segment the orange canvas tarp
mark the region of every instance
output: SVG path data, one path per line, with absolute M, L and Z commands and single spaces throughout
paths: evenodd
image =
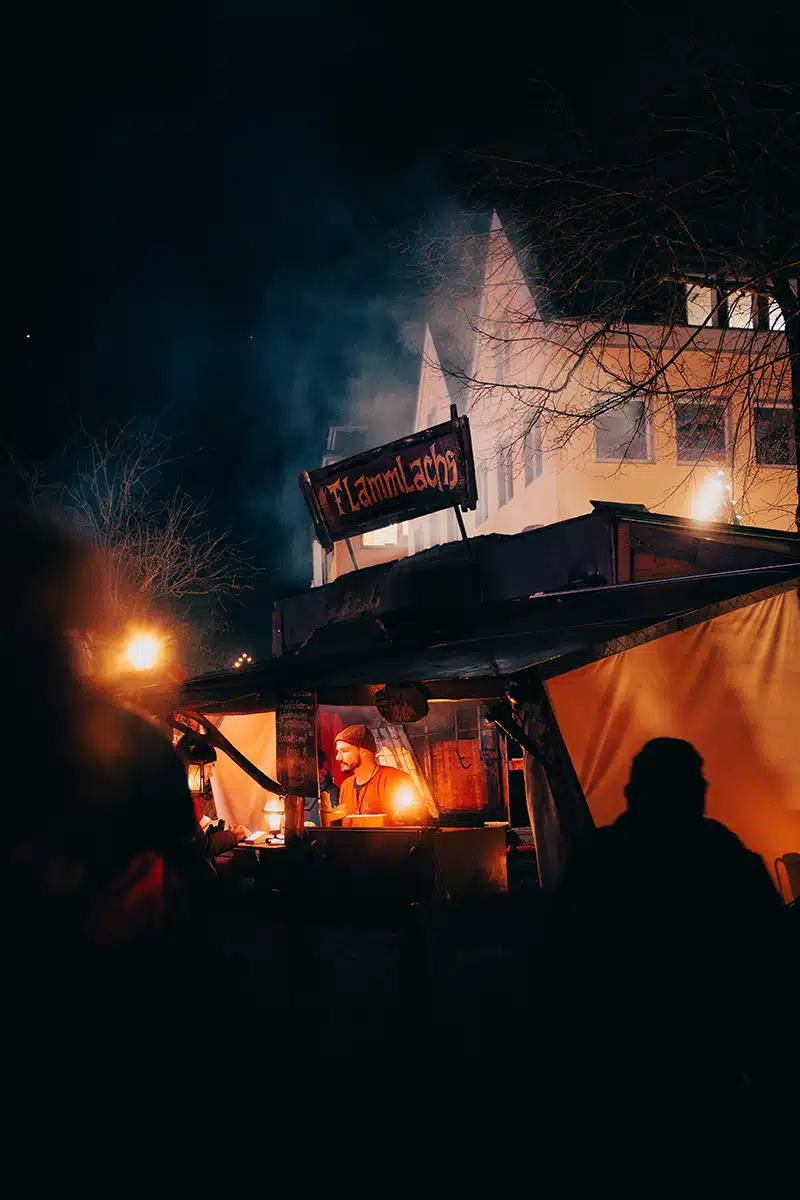
M 707 814 L 723 822 L 771 865 L 779 854 L 800 850 L 800 608 L 796 591 L 788 591 L 598 661 L 551 679 L 546 685 L 561 731 L 597 825 L 611 823 L 624 809 L 624 787 L 633 757 L 648 739 L 661 735 L 691 740 L 703 757 L 708 785 Z

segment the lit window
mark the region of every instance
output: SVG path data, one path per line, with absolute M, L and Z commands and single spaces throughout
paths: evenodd
M 753 294 L 745 291 L 738 291 L 728 295 L 728 326 L 732 328 L 754 328 L 753 302 L 754 298 Z
M 686 299 L 687 325 L 714 325 L 715 289 L 696 285 L 686 285 Z
M 365 547 L 379 547 L 392 545 L 396 545 L 398 541 L 398 526 L 394 524 L 375 531 L 364 533 L 362 537 L 362 542 Z
M 649 460 L 645 401 L 628 401 L 597 417 L 595 421 L 596 445 L 596 456 L 598 461 L 620 461 L 645 462 Z
M 755 408 L 755 456 L 757 464 L 776 466 L 794 466 L 796 459 L 792 412 L 789 406 L 768 405 Z
M 784 315 L 777 301 L 770 298 L 769 307 L 769 330 L 785 330 L 785 320 Z
M 511 447 L 505 447 L 499 451 L 498 472 L 498 506 L 502 507 L 513 498 L 514 490 L 514 474 L 513 453 Z
M 524 478 L 525 486 L 531 485 L 542 473 L 542 442 L 540 425 L 538 419 L 525 434 L 523 446 L 524 456 Z
M 678 462 L 690 462 L 704 460 L 717 460 L 725 457 L 727 446 L 726 408 L 724 402 L 676 403 L 676 433 Z

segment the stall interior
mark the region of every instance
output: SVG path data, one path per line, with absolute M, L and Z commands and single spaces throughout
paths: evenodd
M 412 724 L 396 725 L 383 720 L 373 707 L 322 705 L 319 710 L 319 746 L 335 789 L 340 789 L 348 773 L 337 759 L 337 735 L 348 727 L 362 723 L 372 731 L 376 742 L 378 763 L 398 769 L 409 776 L 422 799 L 426 813 L 441 825 L 462 826 L 507 819 L 508 814 L 500 740 L 497 730 L 485 721 L 486 705 L 473 701 L 431 701 L 426 716 Z
M 413 791 L 419 798 L 419 806 L 402 819 L 386 814 L 386 825 L 436 824 L 454 828 L 509 820 L 509 797 L 503 737 L 485 718 L 487 705 L 474 701 L 431 701 L 423 719 L 407 725 L 392 724 L 381 717 L 374 706 L 322 705 L 318 708 L 319 795 L 306 797 L 304 822 L 307 827 L 333 825 L 345 828 L 358 826 L 359 820 L 341 819 L 336 812 L 342 788 L 350 772 L 337 754 L 337 737 L 343 730 L 364 725 L 374 739 L 376 763 L 407 776 Z M 216 815 L 229 825 L 242 825 L 268 840 L 280 840 L 280 799 L 266 792 L 235 763 L 220 753 L 209 780 Z M 227 714 L 213 719 L 219 730 L 259 769 L 273 778 L 276 772 L 275 712 L 245 714 Z M 377 819 L 368 824 L 385 824 Z

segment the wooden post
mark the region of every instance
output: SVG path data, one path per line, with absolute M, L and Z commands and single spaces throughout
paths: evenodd
M 286 844 L 303 837 L 304 833 L 304 822 L 305 800 L 303 796 L 284 795 L 284 836 Z

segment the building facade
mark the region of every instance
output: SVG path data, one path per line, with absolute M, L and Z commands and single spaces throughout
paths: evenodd
M 489 232 L 477 317 L 471 319 L 471 360 L 458 375 L 442 366 L 434 333 L 426 329 L 414 424 L 415 432 L 447 420 L 452 402 L 469 415 L 478 483 L 478 507 L 464 518 L 469 535 L 513 534 L 591 512 L 592 500 L 643 505 L 651 511 L 704 520 L 720 520 L 779 530 L 794 530 L 797 487 L 788 374 L 771 365 L 786 359 L 780 312 L 761 297 L 727 290 L 722 303 L 712 287 L 682 285 L 671 327 L 647 320 L 605 333 L 594 350 L 585 322 L 553 318 L 496 214 Z M 386 561 L 459 538 L 455 512 L 442 512 L 366 536 L 355 549 L 360 567 Z M 642 377 L 650 376 L 655 362 L 664 363 L 665 393 L 630 388 L 640 364 Z M 327 569 L 327 580 L 352 568 L 346 547 L 338 547 Z M 748 386 L 757 371 L 764 382 L 756 401 Z

